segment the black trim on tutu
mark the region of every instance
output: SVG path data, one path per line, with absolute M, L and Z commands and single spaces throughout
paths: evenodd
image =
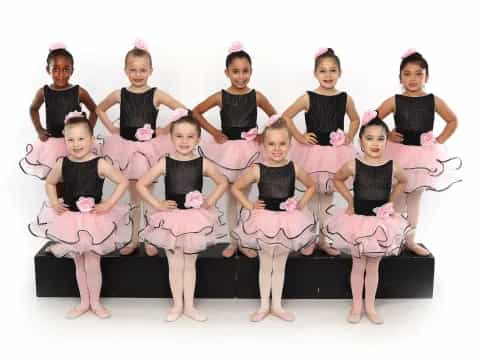
M 37 178 L 41 180 L 45 180 L 48 176 L 50 172 L 52 169 L 51 167 L 45 164 L 39 163 L 41 162 L 34 163 L 30 162 L 27 158 L 33 151 L 33 144 L 27 144 L 26 147 L 26 155 L 22 158 L 20 159 L 18 163 L 21 170 L 24 174 L 32 176 Z M 45 176 L 39 176 L 26 170 L 24 166 L 23 167 L 22 162 L 25 162 L 28 166 L 35 167 L 37 166 L 46 168 L 47 170 Z M 57 160 L 64 156 L 60 156 L 56 159 L 56 162 Z

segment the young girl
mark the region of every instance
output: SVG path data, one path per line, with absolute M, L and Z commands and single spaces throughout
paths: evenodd
M 461 166 L 460 158 L 449 158 L 444 144 L 455 131 L 457 124 L 457 117 L 444 101 L 436 96 L 425 92 L 424 87 L 429 75 L 427 62 L 420 53 L 409 49 L 403 56 L 400 66 L 400 82 L 404 89 L 403 94 L 394 96 L 386 100 L 379 108 L 379 117 L 383 119 L 390 114 L 394 113 L 395 127 L 389 134 L 389 141 L 386 150 L 386 156 L 396 161 L 406 172 L 408 183 L 405 193 L 395 204 L 398 211 L 403 211 L 406 204 L 408 219 L 412 226 L 416 228 L 418 224 L 420 202 L 424 190 L 443 191 L 459 180 L 455 180 L 453 175 Z M 425 256 L 429 255 L 429 251 L 415 242 L 415 233 L 410 233 L 406 245 L 408 249 L 419 255 Z M 441 133 L 435 138 L 433 132 L 435 113 L 439 115 L 446 123 Z
M 316 223 L 314 215 L 303 209 L 315 192 L 315 185 L 313 181 L 302 169 L 287 159 L 290 142 L 289 132 L 284 121 L 275 116 L 270 119 L 271 125 L 267 127 L 263 135 L 263 153 L 265 158 L 264 162 L 252 165 L 232 186 L 232 193 L 239 200 L 243 207 L 240 214 L 239 226 L 231 233 L 239 241 L 240 246 L 258 250 L 260 263 L 259 276 L 259 281 L 261 304 L 257 312 L 251 315 L 250 320 L 256 322 L 261 321 L 270 313 L 286 321 L 293 321 L 296 316 L 282 308 L 281 302 L 286 262 L 290 251 L 297 251 L 314 242 L 316 237 Z M 258 183 L 259 199 L 253 203 L 246 197 L 244 190 L 254 183 Z M 308 188 L 298 203 L 294 197 L 296 178 Z M 270 292 L 272 296 L 272 304 L 270 308 Z
M 359 127 L 359 118 L 352 98 L 344 92 L 336 90 L 336 84 L 341 74 L 340 60 L 331 48 L 322 48 L 316 53 L 315 60 L 314 75 L 319 82 L 319 86 L 313 91 L 308 91 L 286 110 L 282 116 L 286 119 L 287 124 L 297 143 L 294 143 L 289 157 L 303 167 L 316 183 L 318 192 L 311 203 L 312 210 L 323 224 L 325 220 L 325 209 L 332 205 L 334 188 L 333 183 L 334 175 L 341 165 L 355 157 L 355 150 L 351 143 Z M 292 119 L 301 111 L 305 111 L 306 134 L 300 133 Z M 319 248 L 332 256 L 338 255 L 339 251 L 331 246 L 320 233 Z M 343 133 L 345 112 L 349 116 L 350 122 L 348 134 Z M 312 255 L 315 246 L 313 244 L 301 252 L 305 255 Z
M 96 105 L 86 90 L 78 85 L 72 85 L 69 81 L 74 69 L 74 62 L 73 57 L 64 44 L 56 43 L 50 46 L 47 62 L 46 71 L 51 77 L 53 82 L 49 85 L 45 85 L 37 91 L 30 107 L 30 116 L 38 136 L 39 140 L 33 144 L 27 144 L 27 155 L 19 161 L 19 165 L 23 172 L 44 180 L 47 176 L 59 158 L 67 155 L 63 133 L 65 116 L 72 111 L 80 111 L 82 102 L 89 111 L 89 121 L 93 129 L 97 118 L 95 111 Z M 39 110 L 43 103 L 45 103 L 46 115 L 46 129 L 41 125 Z
M 154 87 L 149 87 L 148 80 L 153 71 L 151 55 L 143 41 L 137 40 L 133 49 L 126 54 L 124 71 L 130 83 L 129 87 L 114 91 L 101 102 L 97 109 L 97 113 L 103 124 L 113 135 L 106 138 L 103 147 L 103 154 L 112 160 L 114 164 L 130 181 L 129 191 L 131 203 L 138 203 L 140 199 L 135 188 L 135 182 L 142 176 L 166 153 L 173 151 L 173 146 L 168 136 L 168 129 L 156 128 L 156 122 L 158 111 L 158 107 L 163 104 L 173 110 L 185 106 L 164 92 Z M 139 241 L 138 236 L 141 215 L 141 210 L 139 206 L 133 213 L 134 229 L 132 240 L 130 244 L 120 251 L 122 255 L 130 255 L 137 249 Z M 107 110 L 120 103 L 120 127 L 115 127 L 107 114 Z M 153 256 L 158 253 L 154 247 L 147 245 L 145 247 L 147 255 Z
M 202 155 L 215 163 L 228 178 L 229 182 L 234 182 L 242 173 L 246 169 L 260 157 L 260 151 L 258 143 L 257 107 L 259 107 L 269 116 L 274 114 L 275 110 L 268 100 L 262 93 L 248 87 L 252 71 L 250 55 L 244 51 L 243 45 L 235 41 L 229 50 L 229 54 L 226 59 L 225 75 L 229 78 L 231 84 L 228 89 L 217 92 L 198 105 L 193 110 L 193 114 L 203 128 L 212 135 L 214 142 L 202 144 L 199 150 Z M 230 193 L 227 199 L 227 220 L 230 230 L 236 225 L 238 217 L 238 203 Z M 204 113 L 216 106 L 220 107 L 221 130 L 214 127 L 203 117 Z M 237 251 L 238 245 L 233 238 L 231 243 L 223 252 L 224 257 L 231 257 Z M 255 257 L 256 252 L 246 249 L 240 249 L 246 256 Z M 245 189 L 248 195 L 250 189 Z
M 388 128 L 377 116 L 375 110 L 364 114 L 360 131 L 360 140 L 363 157 L 348 162 L 342 166 L 335 176 L 335 187 L 348 203 L 348 208 L 340 213 L 329 218 L 324 225 L 323 231 L 334 243 L 338 248 L 350 249 L 352 257 L 351 286 L 353 298 L 353 306 L 346 320 L 352 323 L 357 323 L 361 320 L 363 287 L 365 287 L 365 311 L 368 318 L 374 323 L 379 324 L 383 323 L 382 317 L 377 313 L 374 305 L 376 292 L 378 284 L 378 274 L 379 264 L 382 256 L 397 255 L 400 251 L 407 232 L 410 228 L 407 220 L 393 212 L 392 202 L 405 190 L 406 178 L 402 169 L 391 160 L 385 160 L 384 153 L 387 140 Z M 347 188 L 345 181 L 354 176 L 353 197 Z M 392 176 L 397 182 L 392 192 Z
M 65 126 L 65 139 L 68 156 L 58 159 L 46 180 L 46 189 L 50 205 L 44 205 L 35 223 L 30 224 L 29 229 L 33 235 L 46 238 L 55 242 L 48 249 L 57 257 L 68 256 L 74 258 L 77 283 L 80 295 L 80 304 L 67 313 L 67 318 L 75 318 L 90 310 L 100 318 L 110 317 L 110 312 L 101 304 L 99 299 L 102 282 L 100 263 L 100 256 L 109 253 L 126 244 L 129 240 L 130 232 L 129 205 L 115 205 L 129 185 L 128 181 L 106 161 L 92 154 L 91 149 L 94 142 L 92 127 L 82 113 L 74 112 L 67 115 Z M 109 198 L 102 200 L 102 190 L 105 177 L 118 185 Z M 60 182 L 64 182 L 64 192 L 63 203 L 59 200 L 55 186 Z
M 196 262 L 197 254 L 215 243 L 220 234 L 220 214 L 215 207 L 217 201 L 227 189 L 228 184 L 227 180 L 208 159 L 194 155 L 194 151 L 200 140 L 200 125 L 183 109 L 178 109 L 170 127 L 171 136 L 175 149 L 174 153 L 163 158 L 138 181 L 136 187 L 141 197 L 157 211 L 146 215 L 146 226 L 141 235 L 144 240 L 166 250 L 169 266 L 169 278 L 173 301 L 173 306 L 167 315 L 166 320 L 170 322 L 178 319 L 182 313 L 191 318 L 198 321 L 204 321 L 208 318 L 194 307 L 194 296 L 196 277 Z M 153 196 L 150 188 L 160 175 L 165 175 L 165 200 L 159 200 Z M 215 182 L 216 188 L 210 196 L 204 198 L 201 193 L 203 185 L 203 176 L 208 176 Z

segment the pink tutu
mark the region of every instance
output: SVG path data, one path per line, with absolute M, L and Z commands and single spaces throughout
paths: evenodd
M 159 135 L 147 141 L 132 141 L 124 139 L 120 135 L 116 134 L 105 138 L 102 148 L 102 155 L 111 160 L 114 166 L 118 168 L 129 180 L 138 180 L 152 167 L 156 164 L 161 157 L 168 153 L 174 153 L 174 148 L 169 135 Z
M 250 210 L 243 207 L 240 212 L 239 225 L 232 232 L 232 236 L 239 240 L 240 246 L 256 250 L 262 249 L 262 244 L 275 245 L 280 245 L 292 251 L 297 251 L 313 243 L 316 238 L 316 221 L 313 214 L 304 209 L 300 210 L 286 211 L 274 211 L 262 209 L 258 209 Z
M 98 214 L 67 211 L 59 215 L 48 205 L 44 203 L 35 222 L 29 224 L 28 229 L 34 236 L 46 238 L 56 242 L 48 248 L 56 257 L 72 257 L 77 254 L 82 254 L 86 252 L 93 252 L 99 255 L 105 255 L 125 246 L 130 241 L 131 235 L 131 230 L 130 207 L 127 205 L 116 205 L 108 213 Z
M 408 181 L 405 192 L 409 193 L 421 189 L 435 191 L 443 191 L 449 188 L 454 184 L 461 181 L 457 174 L 462 165 L 461 159 L 457 157 L 449 158 L 447 152 L 445 145 L 436 143 L 430 145 L 414 146 L 388 141 L 385 151 L 385 158 L 391 159 L 404 169 L 406 173 Z
M 355 148 L 351 145 L 334 146 L 312 145 L 306 145 L 293 141 L 289 156 L 289 158 L 303 168 L 313 179 L 317 186 L 317 192 L 324 193 L 331 193 L 335 191 L 334 180 L 335 173 L 348 161 L 353 160 L 356 155 Z M 352 188 L 352 179 L 347 180 L 347 187 Z
M 260 148 L 255 140 L 250 141 L 244 140 L 229 140 L 222 144 L 214 142 L 204 142 L 199 148 L 199 154 L 213 162 L 219 167 L 219 169 L 228 179 L 232 183 L 238 179 L 244 170 L 251 166 L 255 162 L 259 160 L 260 154 Z
M 222 220 L 222 214 L 215 206 L 208 209 L 201 208 L 181 209 L 177 209 L 166 211 L 156 211 L 149 215 L 145 214 L 146 223 L 147 225 L 140 233 L 141 238 L 145 241 L 165 250 L 173 250 L 177 248 L 183 249 L 183 253 L 194 254 L 202 252 L 208 247 L 214 245 L 226 236 L 225 224 Z
M 339 212 L 329 218 L 323 226 L 322 233 L 333 242 L 333 246 L 337 248 L 351 253 L 352 256 L 357 257 L 365 256 L 370 257 L 374 257 L 398 255 L 402 249 L 407 234 L 412 230 L 407 220 L 402 216 L 396 213 L 386 218 L 353 214 L 353 215 L 344 214 L 346 209 L 341 209 Z
M 26 148 L 26 155 L 19 161 L 19 165 L 22 171 L 26 174 L 34 176 L 42 180 L 46 179 L 49 173 L 59 158 L 67 156 L 66 144 L 64 138 L 58 138 L 50 137 L 44 142 L 39 140 L 32 144 L 28 144 Z

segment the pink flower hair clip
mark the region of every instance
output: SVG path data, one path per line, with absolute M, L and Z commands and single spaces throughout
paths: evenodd
M 328 51 L 328 48 L 322 47 L 318 49 L 314 56 L 315 60 L 316 59 L 320 56 L 324 54 Z
M 271 126 L 278 121 L 281 117 L 281 115 L 275 114 L 271 116 L 267 119 L 267 120 L 264 126 L 264 129 Z
M 183 117 L 187 116 L 188 114 L 188 110 L 183 108 L 178 108 L 173 111 L 172 114 L 170 118 L 170 122 L 176 121 Z
M 76 205 L 79 211 L 83 213 L 90 212 L 95 206 L 95 202 L 93 197 L 79 197 L 78 201 L 77 199 Z
M 362 126 L 363 126 L 367 125 L 370 121 L 377 117 L 378 115 L 377 111 L 373 110 L 372 110 L 365 112 L 361 120 L 361 122 Z
M 418 52 L 415 49 L 411 48 L 407 49 L 402 55 L 401 58 L 404 59 Z
M 143 39 L 137 38 L 134 43 L 134 47 L 141 50 L 148 51 L 148 47 L 146 43 Z
M 69 112 L 66 116 L 64 122 L 67 123 L 70 119 L 75 118 L 84 117 L 84 114 L 82 112 L 76 111 L 71 111 L 73 112 Z
M 244 51 L 244 47 L 242 43 L 238 41 L 233 41 L 228 51 L 229 53 L 230 54 L 236 52 Z
M 49 52 L 56 50 L 62 49 L 66 49 L 66 45 L 62 42 L 55 42 L 51 44 L 50 44 L 49 48 Z
M 187 193 L 186 196 L 185 202 L 184 204 L 186 208 L 193 208 L 197 209 L 200 208 L 204 201 L 204 197 L 203 197 L 202 193 L 197 190 Z

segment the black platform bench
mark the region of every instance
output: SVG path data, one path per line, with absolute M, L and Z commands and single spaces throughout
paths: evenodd
M 103 257 L 101 264 L 103 276 L 102 297 L 162 298 L 171 296 L 168 279 L 168 265 L 166 255 L 162 252 L 156 257 L 146 256 L 142 245 L 134 255 L 122 256 L 116 253 Z M 308 257 L 298 254 L 291 254 L 288 258 L 285 279 L 284 298 L 310 299 L 351 298 L 349 279 L 351 268 L 351 257 L 346 255 L 331 257 L 318 251 Z M 221 244 L 210 248 L 199 256 L 197 262 L 197 274 L 196 297 L 205 298 L 258 298 L 258 260 L 239 255 L 229 259 L 222 258 L 221 252 L 227 244 Z M 434 275 L 434 259 L 432 255 L 425 257 L 417 256 L 406 250 L 400 256 L 385 258 L 380 262 L 380 279 L 377 298 L 429 298 L 433 297 Z M 79 296 L 75 278 L 74 260 L 66 258 L 57 258 L 44 250 L 49 244 L 45 244 L 35 256 L 35 269 L 36 293 L 38 297 L 74 297 Z

